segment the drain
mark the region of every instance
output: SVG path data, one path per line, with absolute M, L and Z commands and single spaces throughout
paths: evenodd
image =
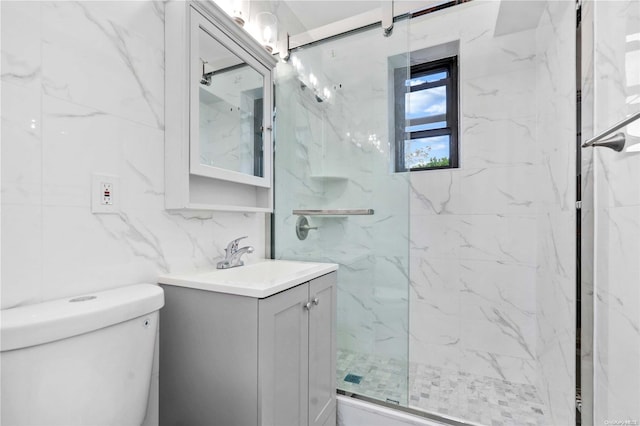
M 361 384 L 360 383 L 363 377 L 361 376 L 349 373 L 350 374 L 347 374 L 343 380 L 346 382 L 357 384 Z

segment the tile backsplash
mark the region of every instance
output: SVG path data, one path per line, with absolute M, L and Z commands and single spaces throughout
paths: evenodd
M 232 238 L 248 234 L 248 243 L 256 248 L 253 258 L 264 257 L 264 215 L 220 212 L 180 212 L 164 210 L 164 2 L 145 2 L 2 2 L 2 308 L 57 298 L 140 282 L 155 282 L 158 273 L 212 267 Z M 115 175 L 120 179 L 120 211 L 116 214 L 95 215 L 90 212 L 92 173 Z

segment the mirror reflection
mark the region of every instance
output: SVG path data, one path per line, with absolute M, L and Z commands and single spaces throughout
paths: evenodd
M 201 29 L 199 40 L 202 75 L 198 82 L 199 88 L 199 143 L 200 161 L 202 165 L 217 167 L 255 176 L 263 177 L 263 152 L 262 133 L 263 107 L 263 76 L 206 32 Z

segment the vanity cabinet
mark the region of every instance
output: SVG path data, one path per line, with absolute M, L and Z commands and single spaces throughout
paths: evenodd
M 221 426 L 336 426 L 336 273 L 332 272 L 265 298 L 257 298 L 164 284 L 165 306 L 161 314 L 160 364 L 160 425 Z

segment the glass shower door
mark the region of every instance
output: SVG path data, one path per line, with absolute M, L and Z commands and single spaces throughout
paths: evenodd
M 407 173 L 393 173 L 393 126 L 386 118 L 393 115 L 393 104 L 388 93 L 390 73 L 389 57 L 407 50 L 402 36 L 384 38 L 381 29 L 377 28 L 295 51 L 288 63 L 280 63 L 277 68 L 276 97 L 275 211 L 273 226 L 273 256 L 280 259 L 339 263 L 338 278 L 337 386 L 343 391 L 407 406 L 408 349 L 409 233 L 409 186 Z M 302 231 L 296 232 L 298 221 L 307 221 Z M 374 51 L 368 47 L 373 43 L 380 47 Z M 319 210 L 319 212 L 299 212 L 299 210 Z M 394 32 L 401 32 L 398 24 Z

